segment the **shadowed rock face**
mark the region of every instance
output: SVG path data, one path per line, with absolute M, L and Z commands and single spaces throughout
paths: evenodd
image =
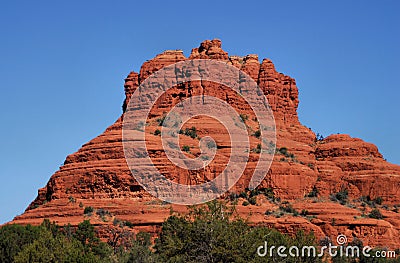
M 224 61 L 244 71 L 254 79 L 267 97 L 275 117 L 277 137 L 277 152 L 270 170 L 260 187 L 272 189 L 276 198 L 289 201 L 297 211 L 308 210 L 308 217 L 265 215 L 266 210 L 277 211 L 280 204 L 269 201 L 261 195 L 257 197 L 257 205 L 243 206 L 240 198 L 237 209 L 245 218 L 249 216 L 252 222 L 275 227 L 286 233 L 293 233 L 299 229 L 313 230 L 318 237 L 329 236 L 333 239 L 340 233 L 363 240 L 365 244 L 400 248 L 400 217 L 395 206 L 400 203 L 400 166 L 386 162 L 375 145 L 347 135 L 333 135 L 318 141 L 313 131 L 299 123 L 297 112 L 298 102 L 298 90 L 294 79 L 276 71 L 274 64 L 267 58 L 260 63 L 257 55 L 231 56 L 221 48 L 221 40 L 206 40 L 186 58 L 181 50 L 166 51 L 143 63 L 139 73 L 131 72 L 125 80 L 125 109 L 130 97 L 139 85 L 154 72 L 168 65 L 189 59 L 215 59 Z M 83 211 L 86 206 L 107 209 L 110 213 L 107 218 L 91 215 L 90 220 L 98 226 L 100 233 L 116 218 L 129 221 L 135 226 L 135 231 L 143 230 L 156 232 L 163 220 L 169 216 L 170 208 L 183 212 L 187 209 L 182 206 L 165 204 L 148 195 L 132 177 L 125 160 L 122 144 L 122 116 L 97 137 L 82 146 L 77 152 L 67 156 L 63 166 L 52 176 L 44 188 L 39 189 L 37 198 L 32 202 L 23 214 L 16 217 L 12 223 L 40 224 L 45 217 L 62 224 L 67 223 L 76 224 L 85 218 Z M 196 184 L 213 179 L 224 168 L 229 158 L 229 139 L 224 128 L 214 121 L 206 118 L 199 118 L 188 123 L 186 127 L 196 126 L 198 136 L 212 136 L 222 147 L 218 151 L 215 159 L 206 169 L 199 171 L 185 171 L 171 164 L 162 150 L 160 136 L 154 135 L 158 119 L 182 99 L 198 94 L 204 94 L 217 97 L 226 101 L 240 112 L 248 117 L 246 124 L 251 132 L 257 130 L 257 123 L 249 106 L 232 90 L 214 83 L 202 82 L 191 82 L 172 88 L 156 102 L 149 119 L 149 125 L 146 129 L 146 139 L 151 158 L 161 172 L 174 181 L 186 184 Z M 371 200 L 381 197 L 384 206 L 377 204 L 385 219 L 379 220 L 365 217 L 372 208 L 355 200 L 367 195 Z M 244 191 L 258 158 L 258 153 L 250 153 L 250 160 L 242 177 L 231 191 L 238 193 Z M 348 206 L 329 200 L 331 195 L 344 190 L 348 193 Z M 195 146 L 197 141 L 189 136 L 180 136 L 181 143 Z M 250 143 L 253 149 L 261 141 L 255 136 L 251 136 Z M 306 198 L 313 189 L 318 191 L 317 197 Z M 194 146 L 189 155 L 195 156 L 200 152 Z

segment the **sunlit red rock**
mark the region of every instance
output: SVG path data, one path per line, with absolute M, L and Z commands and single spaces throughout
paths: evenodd
M 276 120 L 277 149 L 286 148 L 291 155 L 286 156 L 279 152 L 275 155 L 273 163 L 261 187 L 272 188 L 277 199 L 290 201 L 298 211 L 306 210 L 313 218 L 286 216 L 278 218 L 272 215 L 265 215 L 266 210 L 278 210 L 278 205 L 259 197 L 257 205 L 242 206 L 240 198 L 237 209 L 241 215 L 252 222 L 274 227 L 286 233 L 293 233 L 298 229 L 313 230 L 318 237 L 329 236 L 333 238 L 340 233 L 359 238 L 366 244 L 400 248 L 400 215 L 394 208 L 393 204 L 400 204 L 400 166 L 386 162 L 373 144 L 345 135 L 333 135 L 318 141 L 313 131 L 299 123 L 297 112 L 299 101 L 296 80 L 277 71 L 271 60 L 265 59 L 260 63 L 257 55 L 229 56 L 222 48 L 220 40 L 206 40 L 186 58 L 180 50 L 166 51 L 143 64 L 139 73 L 131 72 L 125 80 L 125 92 L 124 111 L 130 97 L 139 85 L 154 72 L 168 65 L 189 59 L 215 59 L 225 61 L 249 74 L 257 83 L 268 99 Z M 135 229 L 157 232 L 162 221 L 169 216 L 171 205 L 160 202 L 145 192 L 135 180 L 127 167 L 122 146 L 122 116 L 97 137 L 82 146 L 77 152 L 67 156 L 63 166 L 52 176 L 46 186 L 38 190 L 38 195 L 22 215 L 17 216 L 12 222 L 23 224 L 40 224 L 45 217 L 62 224 L 70 223 L 74 225 L 89 217 L 83 214 L 84 207 L 89 206 L 106 209 L 112 215 L 105 220 L 95 216 L 89 218 L 100 230 L 111 224 L 114 218 L 132 222 Z M 146 137 L 153 161 L 161 171 L 177 182 L 193 184 L 212 179 L 222 170 L 229 156 L 229 142 L 222 129 L 217 129 L 212 121 L 200 119 L 192 123 L 198 130 L 199 136 L 208 135 L 215 138 L 218 144 L 228 146 L 218 152 L 217 158 L 203 171 L 185 171 L 172 165 L 163 152 L 160 137 L 153 134 L 157 127 L 156 120 L 182 99 L 197 94 L 207 94 L 227 101 L 241 112 L 249 117 L 247 123 L 251 129 L 257 129 L 257 124 L 249 107 L 232 90 L 213 83 L 192 82 L 173 88 L 157 103 L 152 113 Z M 354 207 L 349 207 L 330 201 L 330 195 L 346 188 L 351 201 L 365 195 L 373 198 L 381 197 L 388 208 L 380 209 L 385 217 L 381 221 L 364 217 L 371 208 L 362 209 L 359 202 L 354 202 Z M 257 161 L 257 153 L 252 153 L 244 175 L 231 191 L 238 193 L 244 191 Z M 183 135 L 181 139 L 185 144 L 195 145 L 196 140 Z M 318 198 L 306 198 L 315 186 L 319 193 Z M 253 148 L 260 142 L 252 135 L 250 141 Z M 173 210 L 185 212 L 185 207 L 172 205 Z M 198 154 L 194 148 L 192 155 Z

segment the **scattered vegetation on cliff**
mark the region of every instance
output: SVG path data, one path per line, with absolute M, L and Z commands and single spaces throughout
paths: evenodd
M 283 155 L 284 157 L 281 158 L 280 161 L 289 161 L 297 162 L 296 156 L 292 153 L 290 153 L 286 147 L 282 147 L 278 149 L 277 148 L 275 153 L 279 155 Z
M 198 137 L 197 132 L 197 130 L 194 126 L 190 128 L 186 128 L 183 130 L 179 130 L 179 134 L 181 134 L 191 137 L 193 139 Z
M 163 116 L 161 117 L 156 119 L 156 123 L 157 122 L 159 126 L 163 126 L 164 121 L 166 117 L 167 116 Z
M 85 207 L 84 210 L 84 215 L 89 215 L 90 216 L 93 212 L 94 211 L 93 207 L 89 206 L 87 207 Z
M 257 144 L 256 148 L 254 148 L 250 151 L 256 153 L 261 153 L 262 149 L 262 145 L 260 144 L 261 143 Z
M 161 134 L 161 131 L 158 129 L 157 128 L 154 132 L 154 135 L 157 136 Z
M 330 198 L 332 202 L 333 201 L 338 202 L 343 205 L 347 203 L 348 195 L 348 190 L 343 185 L 340 190 L 336 193 L 331 194 Z
M 182 145 L 182 151 L 188 152 L 189 154 L 190 150 L 190 147 L 188 145 L 184 145 L 183 147 Z
M 323 141 L 325 139 L 323 135 L 319 133 L 316 134 L 316 140 L 315 138 L 316 143 L 318 141 Z
M 383 219 L 383 215 L 381 214 L 380 210 L 375 208 L 376 209 L 371 210 L 371 211 L 368 216 L 370 218 L 379 219 Z
M 361 196 L 359 199 L 360 203 L 361 201 L 362 206 L 366 206 L 367 205 L 373 208 L 374 208 L 378 205 L 382 205 L 383 201 L 383 198 L 379 196 L 373 199 L 368 195 L 369 196 Z
M 255 131 L 253 135 L 254 136 L 259 139 L 261 136 L 261 132 L 259 129 Z
M 248 120 L 248 116 L 245 114 L 240 114 L 240 119 L 244 122 L 246 122 Z
M 238 194 L 236 193 L 231 193 L 229 196 L 229 200 L 234 203 L 237 203 L 239 197 L 240 198 L 246 199 L 241 204 L 245 206 L 250 205 L 256 205 L 257 203 L 257 196 L 260 195 L 264 195 L 269 201 L 274 202 L 275 202 L 275 196 L 272 188 L 257 188 L 252 190 L 248 189 Z
M 307 195 L 307 197 L 312 197 L 310 198 L 314 197 L 318 197 L 319 193 L 319 191 L 317 187 L 316 186 L 315 184 L 312 189 Z

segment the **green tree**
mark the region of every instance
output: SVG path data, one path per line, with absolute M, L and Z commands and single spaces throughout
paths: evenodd
M 383 219 L 383 215 L 381 214 L 380 210 L 375 208 L 376 209 L 372 209 L 368 216 L 368 217 L 376 219 Z
M 84 220 L 83 222 L 79 224 L 77 229 L 73 236 L 82 243 L 82 245 L 86 246 L 87 244 L 90 248 L 90 246 L 98 242 L 99 240 L 96 236 L 95 234 L 94 227 L 90 222 L 89 220 Z
M 141 232 L 139 232 L 136 236 L 132 243 L 132 246 L 129 252 L 129 257 L 127 261 L 129 263 L 155 263 L 162 262 L 158 256 L 154 253 L 150 249 L 152 245 L 149 233 Z
M 38 262 L 44 262 L 42 263 L 51 262 L 88 262 L 99 262 L 100 258 L 95 256 L 93 253 L 82 253 L 84 249 L 81 243 L 75 239 L 69 240 L 61 234 L 58 234 L 55 238 L 49 229 L 42 228 L 40 232 L 39 237 L 31 243 L 27 245 L 15 256 L 14 261 L 15 263 Z
M 8 225 L 1 227 L 0 232 L 0 262 L 6 263 L 13 262 L 14 257 L 21 251 L 24 246 L 31 243 L 38 238 L 40 230 L 39 227 L 31 226 L 32 225 L 23 226 L 14 224 L 12 225 Z
M 93 254 L 98 256 L 101 258 L 105 258 L 109 256 L 112 252 L 112 248 L 105 243 L 100 241 L 100 240 L 96 235 L 94 228 L 94 227 L 90 222 L 89 220 L 84 220 L 83 222 L 78 225 L 78 227 L 73 236 L 75 238 L 82 244 L 84 248 L 84 252 L 87 254 L 93 253 Z
M 160 257 L 162 262 L 275 262 L 283 260 L 275 254 L 271 257 L 259 257 L 257 254 L 257 247 L 264 245 L 265 240 L 271 245 L 278 246 L 283 245 L 289 247 L 293 244 L 300 246 L 305 245 L 316 245 L 314 235 L 300 232 L 293 238 L 282 234 L 275 230 L 264 227 L 252 227 L 244 220 L 235 216 L 235 211 L 230 209 L 220 202 L 213 201 L 204 206 L 197 206 L 191 207 L 188 216 L 171 216 L 163 223 L 162 230 L 159 237 L 156 241 L 155 248 L 156 252 Z M 309 257 L 301 258 L 301 262 L 318 262 L 317 258 Z M 285 262 L 299 262 L 299 258 L 286 258 Z

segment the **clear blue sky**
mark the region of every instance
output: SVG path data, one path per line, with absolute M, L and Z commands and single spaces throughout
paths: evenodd
M 123 98 L 123 80 L 131 70 L 138 71 L 141 63 L 166 49 L 183 49 L 186 55 L 204 39 L 220 38 L 223 42 L 223 48 L 232 55 L 259 54 L 260 59 L 267 57 L 273 60 L 279 71 L 296 78 L 300 94 L 299 116 L 303 124 L 324 135 L 341 132 L 375 143 L 388 161 L 400 164 L 399 134 L 400 92 L 399 88 L 400 34 L 400 2 L 395 0 L 371 1 L 229 1 L 225 3 L 221 1 L 183 1 L 170 3 L 146 1 L 3 1 L 0 5 L 0 121 L 1 125 L 0 170 L 0 222 L 8 221 L 23 211 L 62 163 L 67 155 L 78 150 L 81 145 L 102 132 L 119 117 Z

